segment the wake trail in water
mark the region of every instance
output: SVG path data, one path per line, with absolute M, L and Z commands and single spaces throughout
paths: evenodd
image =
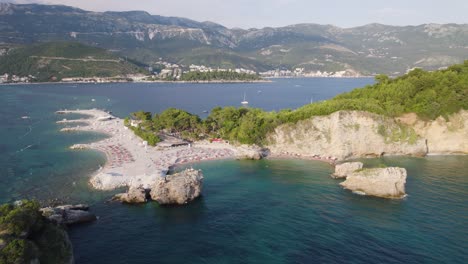
M 26 146 L 26 147 L 21 149 L 17 151 L 16 152 L 16 153 L 23 152 L 23 151 L 28 149 L 34 146 L 34 144 L 33 144 Z
M 21 139 L 22 139 L 31 133 L 33 129 L 33 127 L 40 123 L 43 120 L 38 120 L 38 121 L 32 124 L 28 127 L 29 129 L 30 130 L 23 135 L 18 138 Z
M 23 135 L 18 138 L 21 139 L 22 139 L 32 132 L 32 126 L 29 126 L 29 131 L 27 132 Z

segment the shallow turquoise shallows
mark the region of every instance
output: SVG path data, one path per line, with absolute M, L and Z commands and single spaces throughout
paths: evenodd
M 99 221 L 69 229 L 77 263 L 468 263 L 468 156 L 454 156 L 418 158 L 398 157 L 364 160 L 368 166 L 388 165 L 405 167 L 408 171 L 407 191 L 408 197 L 402 200 L 389 200 L 356 195 L 339 187 L 339 181 L 328 177 L 333 169 L 327 164 L 313 161 L 291 160 L 240 161 L 228 160 L 193 164 L 193 168 L 202 169 L 205 175 L 203 196 L 185 207 L 163 207 L 153 203 L 137 206 L 123 205 L 107 201 L 114 192 L 100 192 L 89 189 L 86 179 L 106 160 L 102 154 L 92 151 L 73 151 L 66 149 L 71 144 L 96 140 L 104 136 L 88 133 L 59 133 L 61 126 L 54 123 L 64 117 L 52 113 L 61 108 L 83 108 L 96 107 L 107 108 L 122 117 L 136 110 L 160 111 L 168 106 L 179 107 L 199 113 L 216 105 L 240 105 L 245 90 L 250 104 L 269 110 L 287 107 L 296 108 L 310 101 L 327 99 L 340 92 L 370 83 L 371 79 L 288 79 L 266 84 L 195 85 L 167 84 L 69 85 L 0 86 L 0 154 L 0 202 L 24 198 L 36 198 L 43 200 L 58 198 L 67 202 L 87 202 L 99 217 Z

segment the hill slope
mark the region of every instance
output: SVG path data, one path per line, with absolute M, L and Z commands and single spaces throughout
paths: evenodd
M 11 75 L 24 76 L 34 75 L 36 81 L 43 81 L 58 80 L 68 77 L 106 77 L 123 76 L 142 72 L 141 68 L 131 63 L 126 62 L 118 57 L 102 49 L 94 47 L 90 47 L 79 43 L 59 42 L 52 42 L 33 45 L 13 49 L 8 52 L 8 54 L 0 57 L 0 74 L 7 73 Z
M 414 67 L 420 67 L 431 70 L 461 62 L 468 58 L 468 24 L 447 24 L 443 25 L 431 24 L 401 27 L 373 24 L 352 28 L 340 28 L 329 25 L 301 24 L 277 28 L 249 29 L 229 29 L 221 25 L 209 22 L 199 22 L 183 18 L 155 16 L 142 11 L 120 12 L 92 12 L 65 6 L 33 5 L 17 5 L 0 3 L 0 42 L 17 44 L 32 43 L 40 41 L 76 41 L 103 48 L 115 50 L 132 58 L 148 63 L 154 62 L 160 58 L 177 63 L 189 63 L 202 64 L 208 61 L 214 64 L 244 66 L 256 70 L 302 67 L 310 70 L 333 71 L 353 69 L 365 74 L 381 73 L 399 75 Z

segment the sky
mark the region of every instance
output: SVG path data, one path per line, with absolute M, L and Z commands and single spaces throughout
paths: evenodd
M 346 28 L 365 25 L 371 23 L 380 23 L 390 25 L 418 25 L 428 23 L 455 23 L 464 24 L 468 23 L 468 0 L 333 0 L 0 0 L 0 2 L 27 3 L 58 4 L 73 6 L 92 11 L 118 11 L 143 10 L 155 15 L 184 17 L 199 21 L 210 21 L 218 23 L 230 28 L 238 27 L 246 29 L 251 28 L 276 27 L 302 23 L 329 24 Z

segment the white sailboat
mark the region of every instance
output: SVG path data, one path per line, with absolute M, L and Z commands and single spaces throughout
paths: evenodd
M 246 95 L 244 92 L 244 100 L 240 103 L 245 106 L 248 105 L 248 101 L 246 101 Z

